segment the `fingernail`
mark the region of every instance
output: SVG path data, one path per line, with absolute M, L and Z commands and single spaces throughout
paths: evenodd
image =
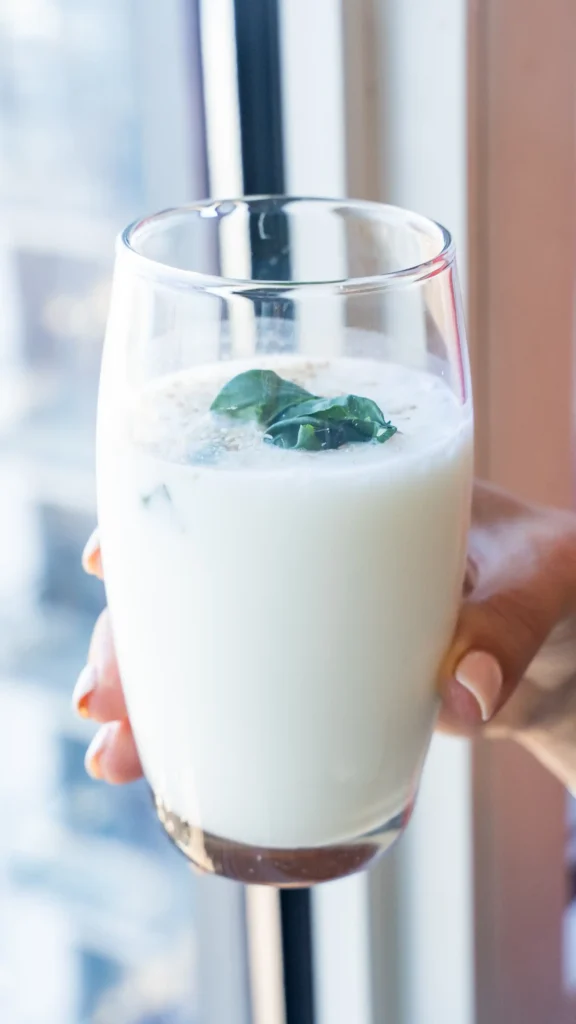
M 91 696 L 95 689 L 98 681 L 97 670 L 93 664 L 87 664 L 82 670 L 79 675 L 73 691 L 72 698 L 73 707 L 77 714 L 84 718 L 90 717 L 89 712 L 89 705 Z
M 503 682 L 503 675 L 500 665 L 494 656 L 485 652 L 469 652 L 459 663 L 454 674 L 458 683 L 471 693 L 478 703 L 483 721 L 488 721 L 494 713 L 497 707 Z
M 105 776 L 102 766 L 102 760 L 114 739 L 117 730 L 121 723 L 117 722 L 110 722 L 101 727 L 92 740 L 87 750 L 85 757 L 85 768 L 88 774 L 93 778 L 97 780 L 103 780 Z
M 101 573 L 100 558 L 100 549 L 99 532 L 97 527 L 90 536 L 83 550 L 81 560 L 84 571 L 92 575 L 97 575 Z

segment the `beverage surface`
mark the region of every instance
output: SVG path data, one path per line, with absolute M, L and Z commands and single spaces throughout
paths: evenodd
M 290 472 L 326 472 L 400 458 L 446 441 L 468 420 L 461 407 L 441 378 L 394 364 L 345 358 L 329 361 L 279 357 L 264 357 L 257 361 L 237 361 L 198 368 L 162 378 L 135 396 L 128 414 L 132 442 L 166 461 L 225 470 L 251 469 Z M 223 385 L 236 375 L 256 366 L 261 369 L 272 369 L 281 376 L 322 397 L 354 394 L 374 400 L 397 428 L 397 434 L 384 444 L 350 444 L 331 452 L 287 451 L 263 442 L 264 432 L 255 422 L 243 422 L 212 413 L 210 406 Z

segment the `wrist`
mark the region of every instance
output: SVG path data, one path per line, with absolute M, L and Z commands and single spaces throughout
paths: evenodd
M 573 792 L 576 793 L 576 615 L 571 615 L 554 629 L 549 638 L 531 664 L 526 674 L 507 703 L 485 729 L 489 737 L 513 739 L 534 755 Z

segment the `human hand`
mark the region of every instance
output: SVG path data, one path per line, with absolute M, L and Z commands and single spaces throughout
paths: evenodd
M 572 621 L 576 611 L 576 516 L 570 513 L 528 505 L 495 488 L 479 482 L 475 485 L 465 593 L 455 637 L 440 672 L 439 686 L 443 701 L 438 728 L 464 736 L 483 731 L 492 736 L 511 736 L 525 744 L 567 783 L 576 778 L 576 681 L 576 628 Z M 86 766 L 91 775 L 115 783 L 131 781 L 142 772 L 122 693 L 109 616 L 106 609 L 97 622 L 90 647 L 87 667 L 82 671 L 73 695 L 78 713 L 104 724 L 87 751 Z M 103 578 L 97 531 L 86 545 L 83 560 L 85 571 Z
M 86 769 L 94 778 L 103 779 L 111 783 L 123 783 L 133 781 L 143 773 L 127 713 L 114 645 L 108 608 L 98 618 L 92 636 L 86 665 L 80 674 L 73 693 L 73 704 L 78 714 L 102 724 L 87 750 L 85 761 Z M 83 567 L 87 573 L 103 579 L 98 531 L 94 530 L 86 545 L 82 557 Z

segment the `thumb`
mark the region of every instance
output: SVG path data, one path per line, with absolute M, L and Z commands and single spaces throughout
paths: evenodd
M 538 566 L 537 561 L 519 579 L 507 580 L 501 566 L 496 578 L 473 591 L 463 605 L 453 643 L 444 663 L 441 675 L 443 704 L 439 724 L 445 731 L 469 733 L 484 722 L 489 721 L 508 699 L 563 613 L 565 601 L 565 589 L 560 575 L 552 570 L 550 565 Z

